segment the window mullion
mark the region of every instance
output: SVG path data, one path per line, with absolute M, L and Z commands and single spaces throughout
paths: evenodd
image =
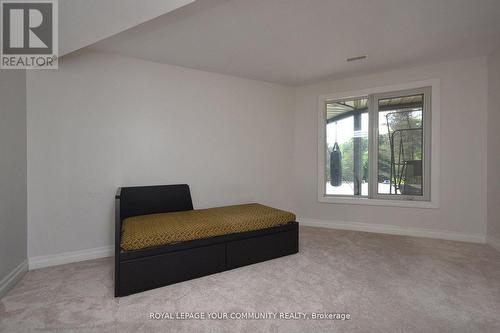
M 361 148 L 361 137 L 359 133 L 361 130 L 361 114 L 362 113 L 358 112 L 354 114 L 353 121 L 354 132 L 353 143 L 353 175 L 354 195 L 358 196 L 362 194 L 361 185 L 361 170 L 362 159 Z
M 378 123 L 376 120 L 376 112 L 375 107 L 376 105 L 374 95 L 369 95 L 368 100 L 369 126 L 369 138 L 368 142 L 369 148 L 369 193 L 368 195 L 370 199 L 375 198 L 376 191 L 377 177 L 376 163 L 377 159 L 377 135 Z

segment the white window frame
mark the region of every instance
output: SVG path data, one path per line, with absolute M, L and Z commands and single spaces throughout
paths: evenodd
M 318 119 L 317 181 L 318 201 L 324 203 L 404 207 L 425 208 L 439 208 L 440 150 L 440 81 L 436 79 L 418 81 L 401 84 L 323 95 L 319 96 Z M 376 195 L 372 198 L 361 196 L 346 196 L 326 195 L 326 167 L 325 163 L 326 139 L 326 110 L 325 105 L 328 101 L 378 95 L 375 97 L 396 95 L 401 92 L 419 90 L 426 87 L 430 87 L 431 96 L 430 100 L 431 112 L 424 116 L 424 132 L 430 125 L 430 133 L 424 133 L 425 149 L 430 150 L 429 158 L 424 162 L 424 186 L 430 186 L 429 196 L 418 200 L 414 198 L 394 198 L 384 195 Z M 377 173 L 376 156 L 372 156 L 373 147 L 370 147 L 370 161 L 369 180 L 370 186 L 377 186 L 371 180 Z M 369 134 L 371 139 L 368 144 L 371 145 L 378 141 L 378 134 L 372 125 L 375 119 L 370 118 Z M 430 177 L 425 177 L 425 172 L 429 173 L 430 169 Z M 374 113 L 378 114 L 378 109 Z M 374 101 L 368 101 L 375 104 Z

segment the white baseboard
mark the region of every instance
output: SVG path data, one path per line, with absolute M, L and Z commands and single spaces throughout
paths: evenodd
M 4 296 L 23 276 L 28 270 L 28 259 L 26 259 L 0 281 L 0 297 Z
M 409 228 L 391 225 L 375 224 L 371 224 L 356 222 L 335 221 L 304 218 L 299 218 L 298 221 L 301 225 L 308 226 L 336 229 L 358 231 L 378 233 L 388 234 L 409 236 L 430 238 L 468 242 L 479 243 L 486 243 L 486 235 L 458 233 L 451 231 L 426 229 L 420 228 Z
M 442 239 L 468 242 L 479 243 L 485 243 L 487 238 L 483 235 L 467 234 L 441 230 L 436 230 L 416 228 L 406 228 L 397 226 L 377 224 L 371 224 L 356 222 L 335 221 L 303 218 L 296 219 L 302 225 L 307 226 L 346 230 L 369 232 L 409 236 Z M 113 246 L 106 246 L 97 248 L 51 255 L 39 256 L 29 258 L 29 270 L 47 267 L 113 256 L 114 252 Z M 487 241 L 494 247 L 500 250 L 500 244 L 489 240 Z M 3 289 L 3 284 L 7 277 L 0 283 L 0 296 Z
M 112 256 L 114 253 L 114 246 L 106 246 L 102 247 L 77 251 L 57 254 L 32 257 L 29 258 L 29 268 L 30 270 L 47 267 L 89 260 Z
M 490 236 L 488 237 L 487 238 L 487 243 L 498 251 L 500 251 L 500 239 L 494 238 Z

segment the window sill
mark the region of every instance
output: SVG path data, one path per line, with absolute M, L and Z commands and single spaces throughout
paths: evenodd
M 439 204 L 434 201 L 405 200 L 389 200 L 381 199 L 359 198 L 342 197 L 328 196 L 319 196 L 318 201 L 322 203 L 339 204 L 362 205 L 376 206 L 397 207 L 416 208 L 431 209 L 435 209 L 439 208 Z

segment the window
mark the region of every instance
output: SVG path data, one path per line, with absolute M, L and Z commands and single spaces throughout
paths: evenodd
M 328 195 L 345 195 L 368 196 L 368 126 L 369 122 L 368 107 L 368 97 L 360 97 L 351 99 L 330 101 L 325 103 L 326 111 L 326 176 L 325 193 Z
M 368 203 L 399 202 L 397 205 L 408 206 L 404 202 L 419 202 L 423 204 L 431 202 L 431 195 L 438 193 L 431 190 L 433 168 L 431 164 L 431 150 L 433 106 L 432 100 L 433 85 L 396 90 L 375 89 L 371 91 L 364 91 L 353 94 L 323 96 L 320 101 L 319 162 L 318 192 L 320 201 L 327 202 Z

